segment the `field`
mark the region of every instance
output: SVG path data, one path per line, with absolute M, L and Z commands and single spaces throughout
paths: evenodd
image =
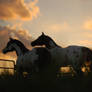
M 24 92 L 88 92 L 92 90 L 92 73 L 90 73 L 86 76 L 80 77 L 64 76 L 57 79 L 56 80 L 48 81 L 44 79 L 40 79 L 36 78 L 35 79 L 27 78 L 23 78 L 25 77 L 20 78 L 19 76 L 13 75 L 9 75 L 7 72 L 6 74 L 2 74 L 0 77 L 0 92 L 19 92 L 17 91 Z
M 3 69 L 3 72 L 0 73 L 0 92 L 18 92 L 16 91 L 25 92 L 89 92 L 91 90 L 92 86 L 91 81 L 92 83 L 92 72 L 87 73 L 89 74 L 84 73 L 84 76 L 80 77 L 72 76 L 72 74 L 69 69 L 71 68 L 67 67 L 67 69 L 63 67 L 61 70 L 62 70 L 61 74 L 62 75 L 57 78 L 58 79 L 53 79 L 53 76 L 48 75 L 47 78 L 45 75 L 43 78 L 38 76 L 39 75 L 34 75 L 33 77 L 29 76 L 27 78 L 25 77 L 21 77 L 13 73 L 15 71 L 11 70 Z M 7 67 L 14 67 L 12 66 L 6 66 Z M 50 77 L 52 79 L 47 79 Z M 6 63 L 3 65 L 5 66 Z M 68 73 L 63 73 L 66 72 Z

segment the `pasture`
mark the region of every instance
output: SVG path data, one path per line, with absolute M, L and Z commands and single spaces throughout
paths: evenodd
M 30 76 L 28 77 L 19 77 L 16 73 L 16 72 L 13 74 L 9 73 L 11 72 L 5 69 L 4 68 L 3 73 L 0 74 L 0 88 L 1 92 L 15 92 L 19 91 L 24 92 L 88 92 L 90 91 L 92 87 L 91 82 L 92 84 L 92 72 L 90 72 L 86 75 L 80 77 L 78 76 L 72 76 L 73 72 L 69 72 L 69 69 L 67 69 L 66 74 L 64 68 L 62 68 L 63 72 L 61 72 L 61 76 L 57 77 L 57 79 L 52 80 L 53 79 L 52 76 L 48 75 L 48 78 L 49 78 L 50 76 L 51 80 L 48 80 L 47 78 L 42 78 L 44 79 L 38 78 L 38 76 L 36 75 L 31 78 Z
M 89 75 L 81 77 L 80 77 L 64 76 L 52 81 L 41 80 L 37 78 L 33 79 L 29 78 L 20 78 L 17 76 L 15 75 L 17 74 L 11 75 L 9 75 L 8 72 L 5 73 L 1 75 L 0 76 L 0 88 L 1 92 L 15 92 L 19 91 L 24 92 L 88 92 L 92 90 L 92 73 L 89 74 Z

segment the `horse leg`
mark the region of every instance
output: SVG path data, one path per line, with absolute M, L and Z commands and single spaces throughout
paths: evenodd
M 20 69 L 16 69 L 17 80 L 18 79 L 23 79 L 23 71 Z
M 78 76 L 83 76 L 83 73 L 81 69 L 76 69 L 76 72 Z
M 78 68 L 73 67 L 75 71 L 77 76 L 83 76 L 83 71 L 82 73 L 81 67 L 76 67 Z
M 92 71 L 92 61 L 90 65 L 89 65 L 91 73 Z

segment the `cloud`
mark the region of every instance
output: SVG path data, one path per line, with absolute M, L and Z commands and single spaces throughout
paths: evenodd
M 30 42 L 32 41 L 32 37 L 28 31 L 26 30 L 18 30 L 12 29 L 8 26 L 9 27 L 5 26 L 5 27 L 0 26 L 0 51 L 5 47 L 8 41 L 9 37 L 15 38 L 21 41 L 27 48 L 31 49 Z M 16 57 L 15 53 L 11 54 L 11 53 L 6 55 L 9 55 L 6 57 L 12 56 L 14 58 L 15 57 L 16 59 L 15 55 Z M 1 56 L 1 52 L 0 55 Z M 0 58 L 1 58 L 2 57 L 0 57 Z
M 36 0 L 28 2 L 30 3 L 30 7 L 29 8 L 29 4 L 25 3 L 24 0 L 0 0 L 0 19 L 3 20 L 15 19 L 26 20 L 32 20 L 33 17 L 37 17 L 37 15 L 38 15 L 40 11 L 39 12 L 39 7 L 37 6 L 36 5 L 38 1 Z
M 11 27 L 13 29 L 24 29 L 22 28 L 23 22 L 17 22 L 19 23 L 14 23 Z M 10 27 L 10 25 L 6 25 L 9 26 Z
M 7 60 L 11 59 L 12 60 L 16 60 L 16 56 L 14 52 L 13 53 L 3 54 L 0 50 L 0 59 L 9 59 Z M 13 55 L 14 55 L 14 56 L 13 57 Z
M 92 30 L 92 19 L 85 21 L 83 25 L 83 28 L 86 30 Z
M 32 11 L 31 12 L 32 16 L 36 18 L 37 18 L 37 17 L 40 13 L 39 7 L 37 6 L 36 5 L 38 1 L 39 0 L 34 0 L 36 1 L 31 2 L 28 4 L 27 5 Z

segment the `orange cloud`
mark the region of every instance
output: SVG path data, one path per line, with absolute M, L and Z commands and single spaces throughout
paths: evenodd
M 12 29 L 24 29 L 22 28 L 23 22 L 18 22 L 20 23 L 14 23 L 13 26 L 11 26 Z M 11 27 L 9 26 L 11 25 L 7 25 L 7 27 Z
M 25 46 L 31 49 L 30 42 L 32 41 L 32 37 L 28 31 L 26 30 L 18 30 L 12 29 L 9 27 L 4 27 L 0 26 L 0 50 L 2 50 L 5 46 L 8 41 L 9 37 L 16 38 L 23 42 Z
M 84 22 L 83 27 L 84 29 L 88 30 L 92 30 L 92 19 L 90 20 L 88 20 Z
M 33 15 L 36 19 L 37 17 L 40 13 L 39 7 L 35 5 L 38 3 L 38 0 L 34 0 L 36 1 L 33 1 L 26 5 L 30 8 L 31 8 L 32 12 L 31 10 L 32 17 Z
M 15 60 L 16 60 L 16 55 L 13 54 L 15 54 L 14 52 L 12 53 L 8 53 L 7 55 L 3 54 L 0 50 L 0 59 L 6 59 L 10 60 L 8 59 Z M 11 57 L 12 54 L 15 56 Z
M 37 16 L 39 12 L 39 8 L 40 7 L 36 6 L 37 0 L 31 1 L 30 4 L 30 8 L 28 7 L 29 5 L 27 7 L 27 4 L 23 1 L 25 0 L 0 0 L 0 19 L 5 20 L 13 19 L 28 20 L 32 20 L 33 17 L 37 17 Z

